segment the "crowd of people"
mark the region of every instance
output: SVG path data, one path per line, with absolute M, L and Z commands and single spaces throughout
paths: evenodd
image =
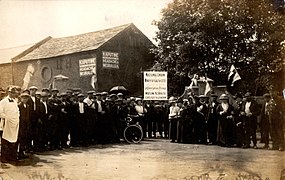
M 96 144 L 117 143 L 121 142 L 125 121 L 128 116 L 136 117 L 143 131 L 143 138 L 154 138 L 158 137 L 171 139 L 171 142 L 198 144 L 209 144 L 227 147 L 257 148 L 257 126 L 259 125 L 261 132 L 261 141 L 266 149 L 284 150 L 283 118 L 284 100 L 269 94 L 264 95 L 264 103 L 260 106 L 248 92 L 244 96 L 237 94 L 234 99 L 234 103 L 230 103 L 228 94 L 222 94 L 219 98 L 216 94 L 196 96 L 191 93 L 185 99 L 170 97 L 168 101 L 145 101 L 140 97 L 125 97 L 122 93 L 114 94 L 90 91 L 84 94 L 78 89 L 61 93 L 56 89 L 44 89 L 40 91 L 34 86 L 24 90 L 18 87 L 11 86 L 5 91 L 1 91 L 0 111 L 1 125 L 1 162 L 7 162 L 27 158 L 27 152 L 39 152 L 65 149 L 70 147 L 87 146 Z M 270 136 L 272 141 L 272 147 L 268 147 Z M 260 115 L 261 122 L 256 121 Z M 252 140 L 253 146 L 250 146 Z

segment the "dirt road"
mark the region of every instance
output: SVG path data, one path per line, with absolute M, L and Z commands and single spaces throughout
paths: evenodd
M 134 180 L 141 179 L 145 180 L 152 179 L 156 180 L 161 179 L 189 179 L 193 180 L 220 179 L 233 179 L 237 180 L 254 179 L 266 179 L 275 180 L 280 179 L 281 171 L 285 169 L 285 152 L 273 151 L 258 149 L 221 148 L 217 146 L 170 143 L 168 140 L 158 139 L 153 139 L 144 141 L 137 145 L 133 144 L 131 145 L 123 143 L 119 144 L 101 146 L 97 145 L 86 148 L 72 148 L 60 151 L 55 151 L 32 155 L 30 159 L 20 162 L 17 166 L 8 164 L 1 164 L 0 176 L 4 179 L 13 179 L 17 180 L 32 179 L 89 179 L 127 179 Z

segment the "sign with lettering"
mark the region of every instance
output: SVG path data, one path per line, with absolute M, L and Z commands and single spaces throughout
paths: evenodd
M 158 72 L 152 71 L 154 72 L 149 71 L 148 72 L 144 72 L 144 100 L 167 100 L 167 72 Z
M 119 69 L 119 53 L 115 52 L 111 52 L 103 51 L 102 54 L 102 62 L 103 68 L 106 68 Z
M 87 59 L 83 59 L 79 60 L 79 70 L 80 76 L 83 76 L 94 75 L 94 72 L 96 75 L 96 58 L 91 58 Z

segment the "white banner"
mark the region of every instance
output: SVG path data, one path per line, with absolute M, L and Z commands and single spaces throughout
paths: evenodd
M 79 60 L 79 68 L 80 76 L 85 76 L 91 75 L 95 74 L 93 72 L 95 68 L 96 70 L 96 58 L 88 58 L 90 59 L 85 59 Z
M 163 72 L 147 71 L 148 72 L 144 72 L 144 100 L 166 100 L 168 99 L 167 94 L 167 72 Z
M 103 68 L 108 68 L 119 69 L 119 53 L 115 52 L 111 52 L 103 51 L 102 54 L 102 64 Z

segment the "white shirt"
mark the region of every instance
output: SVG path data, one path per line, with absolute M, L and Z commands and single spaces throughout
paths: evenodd
M 44 103 L 45 109 L 45 113 L 48 114 L 47 102 L 43 102 L 42 100 L 43 105 Z
M 36 100 L 34 96 L 31 96 L 31 98 L 34 103 L 34 110 L 36 110 Z
M 251 113 L 250 110 L 251 102 L 246 102 L 245 107 L 245 112 L 246 114 Z
M 171 106 L 170 108 L 169 119 L 172 119 L 179 116 L 180 114 L 180 108 L 177 106 Z
M 83 102 L 84 102 L 89 106 L 94 109 L 95 109 L 95 104 L 93 103 L 94 101 L 88 97 L 86 98 L 85 98 Z
M 146 111 L 146 109 L 141 105 L 136 105 L 135 108 L 138 114 L 141 115 L 145 113 Z
M 79 102 L 79 113 L 82 114 L 84 113 L 84 103 L 83 102 Z
M 222 108 L 225 113 L 228 109 L 229 107 L 229 104 L 227 103 L 221 103 Z
M 98 105 L 98 112 L 101 113 L 102 112 L 102 108 L 101 101 L 97 101 Z
M 0 101 L 0 118 L 6 122 L 4 122 L 3 133 L 2 138 L 12 143 L 17 142 L 18 137 L 19 125 L 19 117 L 20 115 L 18 105 L 15 99 L 10 99 L 12 98 L 6 97 Z

